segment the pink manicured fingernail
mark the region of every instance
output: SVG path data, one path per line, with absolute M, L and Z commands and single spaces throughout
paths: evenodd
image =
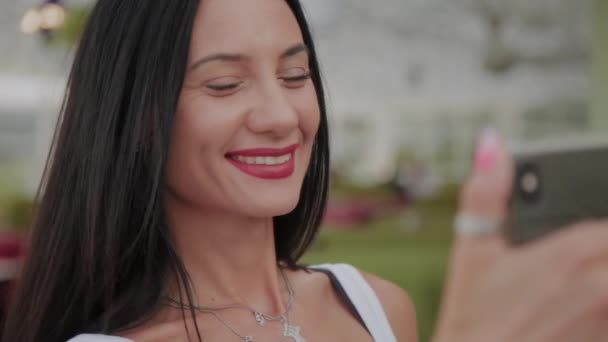
M 480 138 L 479 144 L 478 144 L 475 156 L 474 167 L 476 171 L 484 171 L 489 169 L 495 164 L 497 157 L 499 142 L 499 136 L 496 130 L 492 128 L 485 128 Z

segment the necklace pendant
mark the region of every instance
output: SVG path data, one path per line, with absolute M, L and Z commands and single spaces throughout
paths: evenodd
M 254 312 L 256 322 L 257 322 L 259 326 L 265 326 L 266 320 L 263 314 L 257 311 Z
M 292 325 L 287 322 L 284 322 L 283 336 L 285 337 L 289 337 L 295 341 L 298 342 L 305 342 L 305 339 L 301 336 L 300 331 L 300 327 L 298 326 Z
M 253 337 L 248 335 L 249 336 L 244 336 L 243 339 L 244 342 L 254 342 L 254 341 Z

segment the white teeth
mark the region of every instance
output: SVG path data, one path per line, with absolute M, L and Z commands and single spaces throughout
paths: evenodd
M 291 153 L 289 153 L 284 155 L 275 157 L 273 156 L 255 156 L 257 157 L 233 155 L 232 158 L 236 160 L 247 164 L 268 165 L 276 165 L 285 163 L 291 159 Z

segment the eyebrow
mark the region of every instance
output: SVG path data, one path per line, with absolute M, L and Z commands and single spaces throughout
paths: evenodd
M 304 52 L 308 54 L 309 52 L 308 48 L 304 43 L 300 43 L 288 48 L 287 50 L 280 55 L 280 59 L 284 59 L 298 54 Z
M 216 53 L 204 57 L 198 60 L 191 65 L 188 69 L 192 70 L 206 63 L 213 61 L 236 62 L 248 59 L 248 57 L 244 55 L 240 54 L 222 53 Z M 279 59 L 285 59 L 293 56 L 303 52 L 308 53 L 308 47 L 303 43 L 299 43 L 288 48 L 280 55 Z

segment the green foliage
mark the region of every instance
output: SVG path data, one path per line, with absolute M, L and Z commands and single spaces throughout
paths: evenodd
M 351 181 L 345 177 L 342 177 L 337 175 L 333 175 L 330 187 L 330 195 L 334 198 L 359 198 L 364 197 L 366 198 L 383 197 L 390 195 L 394 192 L 391 188 L 389 184 L 382 184 L 369 186 L 367 185 L 361 185 Z
M 54 32 L 51 41 L 52 44 L 60 43 L 61 44 L 72 45 L 78 41 L 83 30 L 90 12 L 90 8 L 86 7 L 74 7 L 67 9 L 67 14 L 66 21 L 61 29 Z
M 556 100 L 540 105 L 529 108 L 524 114 L 525 125 L 523 133 L 524 137 L 528 140 L 550 136 L 556 136 L 562 134 L 570 134 L 590 131 L 593 121 L 586 99 L 570 98 L 561 98 Z
M 448 184 L 443 186 L 437 194 L 430 198 L 421 200 L 415 203 L 413 209 L 427 215 L 432 216 L 439 214 L 442 216 L 447 217 L 452 216 L 455 212 L 458 200 L 461 185 L 453 183 L 455 184 Z
M 23 230 L 29 229 L 31 225 L 33 217 L 33 202 L 30 197 L 23 195 L 14 195 L 5 205 L 4 209 L 3 220 L 12 228 Z
M 0 226 L 8 225 L 9 228 L 26 229 L 30 225 L 32 217 L 32 201 L 30 197 L 26 195 L 23 187 L 24 181 L 24 174 L 23 170 L 27 167 L 27 163 L 16 161 L 0 163 Z

